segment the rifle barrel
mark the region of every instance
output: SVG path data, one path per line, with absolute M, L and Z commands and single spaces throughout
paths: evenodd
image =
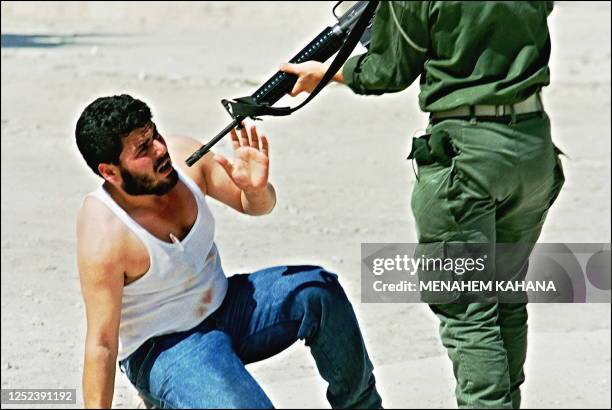
M 238 126 L 244 119 L 239 117 L 234 120 L 228 125 L 219 133 L 205 145 L 201 147 L 196 151 L 186 160 L 186 164 L 190 167 L 209 151 L 212 147 L 228 133 L 234 128 Z

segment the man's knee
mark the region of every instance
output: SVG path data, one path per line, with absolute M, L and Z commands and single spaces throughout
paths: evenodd
M 306 300 L 309 304 L 315 303 L 330 307 L 337 304 L 344 304 L 348 303 L 348 299 L 341 284 L 339 282 L 337 274 L 333 273 L 321 266 L 313 266 L 313 270 L 316 272 L 314 277 L 305 278 L 299 287 L 301 287 L 301 297 Z
M 282 278 L 273 285 L 277 290 L 287 292 L 287 299 L 292 302 L 295 298 L 303 300 L 315 299 L 332 299 L 342 298 L 345 296 L 342 287 L 338 281 L 338 276 L 325 268 L 321 266 L 311 265 L 302 265 L 298 266 L 285 266 L 281 274 Z
M 299 338 L 308 338 L 322 326 L 326 326 L 331 322 L 344 322 L 343 318 L 354 319 L 354 314 L 349 300 L 343 288 L 338 279 L 338 276 L 322 267 L 314 267 L 316 270 L 316 274 L 303 282 L 295 289 L 297 305 L 301 311 L 302 321 Z

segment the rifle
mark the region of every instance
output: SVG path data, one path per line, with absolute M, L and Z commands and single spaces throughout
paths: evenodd
M 297 107 L 273 107 L 271 106 L 291 91 L 297 80 L 296 76 L 279 71 L 268 80 L 250 96 L 238 98 L 232 101 L 224 99 L 220 102 L 234 120 L 207 143 L 192 154 L 186 161 L 187 165 L 191 166 L 203 156 L 219 141 L 234 128 L 239 128 L 243 120 L 249 117 L 255 119 L 262 115 L 270 115 L 275 116 L 288 115 L 306 105 L 331 79 L 344 63 L 358 42 L 368 47 L 370 39 L 370 29 L 378 1 L 358 1 L 342 15 L 338 17 L 334 11 L 343 1 L 339 1 L 333 8 L 333 12 L 338 21 L 334 26 L 326 28 L 288 62 L 297 64 L 312 60 L 322 62 L 339 52 L 320 82 L 307 99 Z

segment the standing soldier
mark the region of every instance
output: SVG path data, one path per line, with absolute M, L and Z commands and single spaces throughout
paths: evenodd
M 413 140 L 412 156 L 418 164 L 419 177 L 411 196 L 419 244 L 458 242 L 534 244 L 537 240 L 548 210 L 565 182 L 557 151 L 551 140 L 549 119 L 542 104 L 541 88 L 549 84 L 550 39 L 546 19 L 552 10 L 552 2 L 381 2 L 374 18 L 370 48 L 367 53 L 350 58 L 333 79 L 349 86 L 357 94 L 374 95 L 403 91 L 420 75 L 419 107 L 431 116 L 426 136 Z M 440 320 L 440 336 L 453 364 L 457 402 L 460 408 L 518 408 L 520 404 L 520 387 L 524 380 L 523 367 L 526 355 L 527 329 L 526 303 L 458 303 L 430 303 L 430 307 Z M 299 76 L 291 95 L 312 91 L 327 69 L 324 63 L 309 62 L 301 64 L 283 64 L 281 70 Z M 513 255 L 515 278 L 524 278 L 531 246 L 521 246 L 523 253 Z

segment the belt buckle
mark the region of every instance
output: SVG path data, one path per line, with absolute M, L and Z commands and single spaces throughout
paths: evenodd
M 505 105 L 496 105 L 495 108 L 495 116 L 498 117 L 505 115 Z

